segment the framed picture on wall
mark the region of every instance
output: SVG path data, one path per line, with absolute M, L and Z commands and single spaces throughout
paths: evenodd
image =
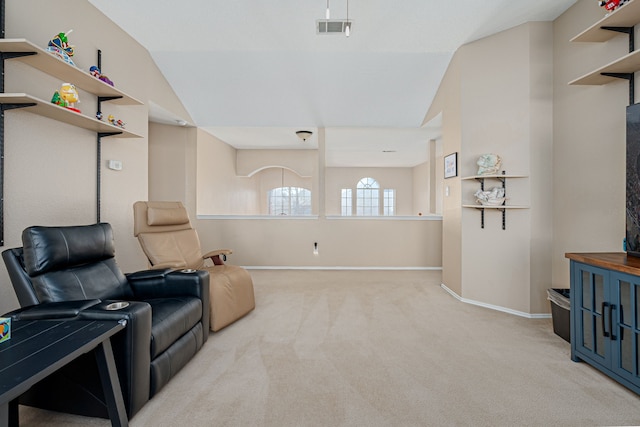
M 457 151 L 444 157 L 444 179 L 454 177 L 458 176 L 457 169 Z

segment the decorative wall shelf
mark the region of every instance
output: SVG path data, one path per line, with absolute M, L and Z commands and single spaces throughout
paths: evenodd
M 105 135 L 121 138 L 141 138 L 141 136 L 119 127 L 114 126 L 109 123 L 92 118 L 65 108 L 23 93 L 0 93 L 0 105 L 5 106 L 13 106 L 19 108 L 25 108 L 25 110 L 51 119 L 69 124 Z
M 529 207 L 530 206 L 518 205 L 506 205 L 492 206 L 488 205 L 472 204 L 464 204 L 461 206 L 466 208 L 485 209 L 495 209 L 499 210 L 510 209 L 528 209 Z
M 103 137 L 132 138 L 142 138 L 142 136 L 113 125 L 51 103 L 26 93 L 5 93 L 4 78 L 5 61 L 19 61 L 50 76 L 72 84 L 78 88 L 94 95 L 97 99 L 97 111 L 101 113 L 101 102 L 108 102 L 121 105 L 142 105 L 143 103 L 93 76 L 87 72 L 68 63 L 33 43 L 23 38 L 8 39 L 0 38 L 0 246 L 4 244 L 3 216 L 4 208 L 3 204 L 4 158 L 4 129 L 5 111 L 14 109 L 23 108 L 32 113 L 95 132 L 97 140 L 96 173 L 96 222 L 100 222 L 101 174 L 101 141 Z M 4 34 L 5 13 L 4 2 L 0 1 L 0 34 Z M 99 49 L 97 66 L 101 68 L 101 52 Z
M 636 50 L 604 66 L 570 82 L 569 85 L 601 85 L 610 83 L 631 74 L 640 69 L 640 50 Z
M 63 81 L 74 84 L 77 88 L 82 89 L 95 95 L 102 98 L 108 98 L 113 104 L 130 105 L 142 105 L 142 102 L 126 94 L 115 87 L 108 84 L 98 79 L 81 69 L 66 63 L 61 59 L 25 39 L 0 39 L 0 51 L 5 55 L 5 59 L 23 62 L 34 68 Z M 15 56 L 10 54 L 25 54 L 25 56 Z
M 502 229 L 506 231 L 506 211 L 510 209 L 528 209 L 528 206 L 520 205 L 510 205 L 504 204 L 495 206 L 476 204 L 462 204 L 462 208 L 471 208 L 480 210 L 481 214 L 481 228 L 484 228 L 484 215 L 485 209 L 502 211 Z M 485 180 L 487 179 L 500 181 L 502 184 L 502 188 L 505 189 L 505 197 L 506 195 L 506 179 L 525 178 L 529 177 L 525 175 L 510 175 L 503 173 L 504 174 L 482 175 L 469 176 L 461 178 L 461 180 L 477 180 L 480 184 L 480 189 L 484 191 Z
M 572 42 L 605 42 L 616 36 L 616 33 L 606 28 L 627 28 L 635 26 L 640 20 L 640 1 L 633 0 L 611 13 L 577 35 L 570 40 Z
M 627 34 L 629 41 L 628 54 L 606 65 L 569 82 L 570 85 L 603 85 L 619 79 L 626 79 L 629 84 L 629 105 L 633 105 L 635 101 L 635 72 L 640 70 L 640 56 L 635 50 L 635 33 L 634 26 L 640 22 L 640 0 L 631 0 L 630 2 L 620 7 L 571 39 L 570 42 L 604 42 L 620 34 Z

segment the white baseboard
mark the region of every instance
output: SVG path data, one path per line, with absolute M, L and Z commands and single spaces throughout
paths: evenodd
M 551 318 L 551 314 L 546 313 L 532 314 L 519 311 L 503 307 L 463 298 L 450 289 L 445 285 L 441 283 L 441 287 L 447 292 L 455 298 L 461 302 L 486 308 L 511 314 L 526 318 L 535 319 Z
M 241 266 L 248 270 L 323 270 L 351 270 L 374 271 L 386 270 L 391 271 L 441 271 L 443 267 L 395 267 L 373 266 L 363 267 L 359 266 L 288 266 Z

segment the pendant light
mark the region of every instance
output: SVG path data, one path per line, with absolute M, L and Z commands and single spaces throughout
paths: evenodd
M 330 19 L 330 15 L 329 0 L 327 0 L 326 15 L 326 20 L 329 20 Z

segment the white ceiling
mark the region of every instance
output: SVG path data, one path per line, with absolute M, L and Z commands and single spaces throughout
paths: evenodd
M 153 120 L 174 124 L 179 120 L 186 120 L 239 149 L 262 148 L 304 149 L 317 148 L 317 128 L 326 128 L 325 146 L 328 166 L 411 166 L 426 161 L 428 140 L 440 138 L 439 120 L 422 128 L 423 120 L 454 52 L 464 44 L 529 21 L 552 21 L 577 0 L 495 0 L 490 2 L 475 0 L 350 0 L 348 14 L 353 23 L 351 36 L 315 34 L 316 21 L 325 17 L 326 0 L 185 0 L 181 2 L 165 0 L 89 0 L 94 5 L 146 48 L 192 117 L 178 117 L 154 104 L 149 107 Z M 345 19 L 347 14 L 347 0 L 329 0 L 332 19 Z M 298 140 L 295 130 L 312 130 L 315 134 L 305 142 Z

